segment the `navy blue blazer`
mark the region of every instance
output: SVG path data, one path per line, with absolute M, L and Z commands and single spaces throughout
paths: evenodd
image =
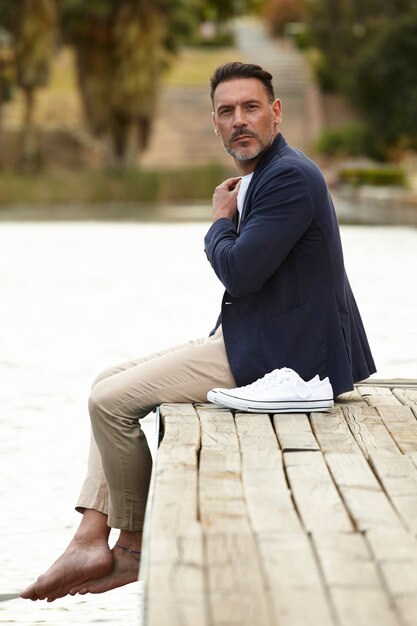
M 215 272 L 225 288 L 220 315 L 216 327 L 221 323 L 228 360 L 238 387 L 250 383 L 276 368 L 291 367 L 306 381 L 318 373 L 321 378 L 328 376 L 336 396 L 353 388 L 353 383 L 366 378 L 376 370 L 361 318 L 345 270 L 339 228 L 332 201 L 323 176 L 318 167 L 301 152 L 289 146 L 280 132 L 257 165 L 246 194 L 239 231 L 231 220 L 222 218 L 212 224 L 205 238 L 205 252 Z

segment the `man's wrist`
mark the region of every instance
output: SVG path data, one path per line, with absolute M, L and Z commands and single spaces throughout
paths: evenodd
M 214 211 L 213 216 L 213 221 L 216 221 L 220 219 L 226 219 L 230 221 L 232 221 L 233 217 L 234 217 L 235 213 L 231 214 L 227 209 L 218 209 Z

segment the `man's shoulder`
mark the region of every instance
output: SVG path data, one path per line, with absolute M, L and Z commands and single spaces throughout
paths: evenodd
M 319 167 L 313 160 L 300 150 L 285 143 L 285 145 L 276 147 L 271 154 L 269 159 L 261 165 L 258 179 L 261 183 L 271 179 L 283 176 L 287 176 L 301 179 L 320 181 L 325 179 Z

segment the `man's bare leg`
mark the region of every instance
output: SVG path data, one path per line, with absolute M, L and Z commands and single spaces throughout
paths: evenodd
M 108 538 L 110 530 L 107 524 L 107 515 L 94 510 L 85 510 L 81 523 L 74 537 L 65 551 L 54 564 L 31 585 L 20 594 L 22 598 L 34 600 L 46 599 L 50 602 L 68 594 L 70 589 L 92 579 L 101 579 L 113 570 L 113 556 L 108 544 Z
M 103 577 L 88 581 L 83 584 L 75 586 L 70 591 L 70 595 L 92 593 L 101 593 L 134 582 L 138 580 L 140 556 L 140 552 L 142 540 L 142 531 L 122 531 L 112 551 L 114 564 L 112 571 Z

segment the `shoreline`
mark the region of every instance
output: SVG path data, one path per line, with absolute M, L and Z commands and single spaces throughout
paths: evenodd
M 75 201 L 55 202 L 34 202 L 0 203 L 0 223 L 11 222 L 43 222 L 47 221 L 60 222 L 128 222 L 161 223 L 194 222 L 211 221 L 212 211 L 209 200 L 200 200 L 180 202 L 143 202 L 131 200 L 112 200 L 108 202 L 79 202 Z M 417 201 L 405 192 L 401 193 L 385 188 L 348 188 L 344 186 L 331 189 L 339 224 L 356 225 L 389 226 L 417 226 Z

